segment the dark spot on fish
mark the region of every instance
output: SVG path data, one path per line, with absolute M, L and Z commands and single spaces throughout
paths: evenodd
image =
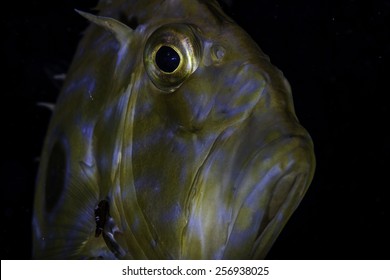
M 132 16 L 129 18 L 126 14 L 122 12 L 119 17 L 119 21 L 126 25 L 132 29 L 134 29 L 133 30 L 137 28 L 139 24 L 138 19 L 136 16 Z
M 46 177 L 45 192 L 45 206 L 46 212 L 51 212 L 56 205 L 63 191 L 65 185 L 66 165 L 66 158 L 64 148 L 60 142 L 56 142 L 53 147 L 48 161 L 48 165 Z
M 162 71 L 166 72 L 171 73 L 176 70 L 180 63 L 180 57 L 178 53 L 172 48 L 168 46 L 162 46 L 157 52 L 156 54 L 155 61 L 157 65 Z
M 94 210 L 96 226 L 95 235 L 95 237 L 99 237 L 102 232 L 104 229 L 104 227 L 109 216 L 109 205 L 107 200 L 101 200 Z

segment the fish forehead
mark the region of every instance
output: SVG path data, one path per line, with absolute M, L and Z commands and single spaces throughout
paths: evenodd
M 96 25 L 90 26 L 79 47 L 50 125 L 42 160 L 37 192 L 44 191 L 46 178 L 50 168 L 52 149 L 60 143 L 67 157 L 65 170 L 69 176 L 57 205 L 47 214 L 37 206 L 37 224 L 41 223 L 40 230 L 54 236 L 61 226 L 61 219 L 78 221 L 74 229 L 67 229 L 73 234 L 79 229 L 82 233 L 74 239 L 83 239 L 84 244 L 95 244 L 89 241 L 94 232 L 93 223 L 93 210 L 100 200 L 109 199 L 111 214 L 125 239 L 121 244 L 132 258 L 213 258 L 250 257 L 254 255 L 253 249 L 243 245 L 242 240 L 256 241 L 260 230 L 277 215 L 270 205 L 273 192 L 284 173 L 291 170 L 297 160 L 313 162 L 311 154 L 304 151 L 311 149 L 309 136 L 297 121 L 293 109 L 288 83 L 245 32 L 224 15 L 216 1 L 171 1 L 103 1 L 99 3 L 100 15 L 114 18 L 134 28 L 132 38 L 124 48 L 109 32 Z M 202 44 L 202 56 L 197 69 L 176 91 L 168 95 L 161 93 L 151 82 L 145 70 L 142 57 L 147 40 L 160 26 L 177 23 L 195 26 L 197 35 Z M 210 57 L 213 46 L 222 47 L 225 52 L 222 62 L 215 63 Z M 296 170 L 309 173 L 305 180 L 310 181 L 310 167 L 297 164 Z M 36 205 L 44 204 L 44 198 L 37 193 Z M 292 135 L 304 140 L 280 141 Z M 234 226 L 236 220 L 243 216 L 248 218 Z M 80 191 L 82 199 L 73 199 Z M 304 191 L 307 187 L 307 182 L 301 185 Z M 256 212 L 256 205 L 263 208 Z M 221 232 L 216 236 L 215 227 Z M 66 230 L 59 235 L 67 235 Z

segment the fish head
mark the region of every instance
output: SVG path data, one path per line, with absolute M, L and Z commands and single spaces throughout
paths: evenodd
M 226 15 L 215 1 L 195 1 L 171 0 L 167 1 L 115 1 L 110 4 L 101 3 L 99 16 L 80 13 L 92 22 L 78 48 L 48 130 L 37 182 L 34 221 L 34 252 L 36 258 L 98 258 L 217 259 L 264 258 L 284 226 L 302 199 L 313 177 L 315 163 L 312 142 L 308 133 L 299 123 L 294 111 L 290 86 L 280 70 L 275 67 L 248 34 Z

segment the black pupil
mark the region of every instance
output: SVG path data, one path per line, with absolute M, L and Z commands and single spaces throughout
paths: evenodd
M 176 51 L 172 48 L 167 46 L 163 46 L 157 51 L 155 59 L 157 65 L 162 71 L 170 73 L 176 70 L 179 65 L 180 61 L 180 57 Z

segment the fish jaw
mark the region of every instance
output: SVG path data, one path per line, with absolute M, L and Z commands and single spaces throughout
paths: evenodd
M 299 204 L 307 190 L 313 177 L 315 162 L 312 141 L 306 131 L 296 122 L 289 123 L 290 129 L 286 129 L 286 123 L 281 122 L 258 127 L 255 117 L 250 117 L 248 121 L 231 127 L 223 132 L 214 145 L 214 147 L 197 173 L 187 207 L 188 222 L 183 232 L 182 257 L 186 259 L 233 259 L 264 258 L 284 226 Z
M 210 171 L 215 175 L 205 179 L 203 183 L 199 185 L 199 191 L 203 197 L 202 203 L 196 203 L 197 208 L 192 211 L 191 217 L 203 219 L 207 216 L 212 223 L 205 222 L 200 223 L 204 228 L 202 241 L 211 240 L 208 235 L 215 236 L 215 228 L 219 228 L 219 236 L 225 236 L 220 242 L 208 243 L 201 242 L 197 247 L 203 249 L 210 258 L 244 259 L 249 258 L 264 258 L 283 227 L 303 197 L 306 191 L 312 176 L 307 168 L 307 164 L 301 162 L 302 158 L 307 153 L 300 146 L 301 139 L 293 139 L 289 138 L 269 146 L 257 152 L 242 166 L 231 172 L 237 176 L 227 175 L 223 170 L 236 168 L 224 163 L 220 172 L 212 171 L 218 168 L 214 163 Z M 211 247 L 215 247 L 218 243 L 221 249 L 215 248 L 210 252 Z M 284 154 L 280 150 L 278 144 L 283 145 Z M 186 244 L 196 244 L 193 239 Z M 211 178 L 218 174 L 219 180 Z M 236 154 L 239 159 L 244 156 Z M 192 235 L 195 231 L 188 230 Z M 272 159 L 278 157 L 278 162 Z M 217 183 L 220 188 L 214 188 Z M 288 146 L 291 150 L 286 152 Z M 220 255 L 214 255 L 217 251 Z M 212 219 L 213 214 L 217 217 Z

